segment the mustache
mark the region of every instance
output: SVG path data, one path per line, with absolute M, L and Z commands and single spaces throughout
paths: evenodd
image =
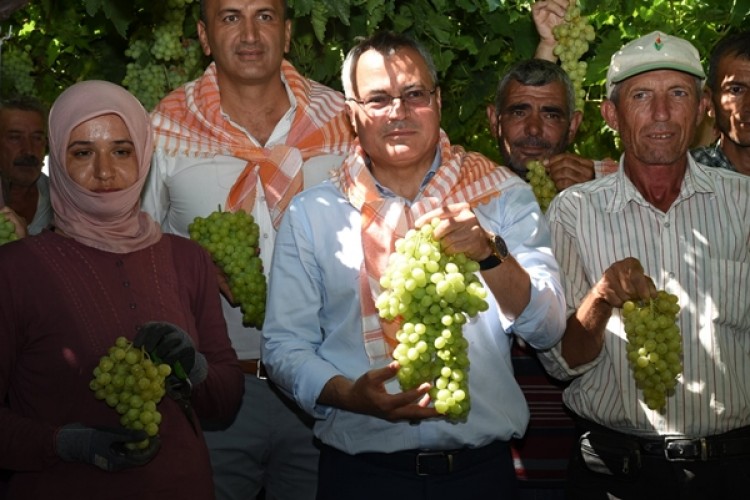
M 527 147 L 544 148 L 548 149 L 552 147 L 552 144 L 545 140 L 541 138 L 537 137 L 526 137 L 513 142 L 512 145 L 517 148 Z
M 389 133 L 398 130 L 415 130 L 418 128 L 413 124 L 407 121 L 400 120 L 400 121 L 388 122 L 384 128 L 384 133 Z
M 14 160 L 13 164 L 16 166 L 21 166 L 32 167 L 41 166 L 41 159 L 33 155 L 25 155 L 18 157 Z

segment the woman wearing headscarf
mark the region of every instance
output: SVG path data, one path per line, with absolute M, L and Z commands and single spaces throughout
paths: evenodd
M 198 420 L 231 420 L 239 405 L 243 389 L 243 376 L 227 335 L 217 291 L 216 271 L 207 252 L 188 239 L 160 233 L 159 225 L 140 209 L 139 197 L 149 169 L 152 151 L 152 134 L 148 114 L 130 92 L 112 83 L 88 80 L 71 86 L 54 102 L 49 119 L 51 202 L 55 212 L 54 229 L 0 246 L 0 469 L 11 470 L 6 499 L 92 498 L 125 499 L 214 498 L 210 462 Z M 144 441 L 146 433 L 123 428 L 118 412 L 97 398 L 89 386 L 94 369 L 118 337 L 124 337 L 173 366 L 168 393 L 157 406 L 162 416 L 158 436 L 150 438 L 146 447 L 133 446 Z

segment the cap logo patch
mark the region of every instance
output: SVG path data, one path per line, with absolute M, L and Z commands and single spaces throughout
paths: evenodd
M 660 36 L 657 36 L 657 37 L 654 43 L 654 46 L 657 51 L 661 50 L 661 49 L 663 46 L 663 44 Z

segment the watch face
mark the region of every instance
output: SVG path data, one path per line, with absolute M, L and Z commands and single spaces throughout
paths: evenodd
M 496 251 L 494 252 L 496 256 L 502 260 L 508 257 L 508 251 L 507 246 L 503 238 L 498 235 L 494 236 L 493 241 Z

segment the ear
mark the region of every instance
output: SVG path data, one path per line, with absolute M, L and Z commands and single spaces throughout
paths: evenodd
M 583 116 L 582 112 L 579 110 L 575 110 L 572 115 L 568 132 L 568 143 L 572 144 L 575 139 L 577 132 L 579 127 L 582 122 Z
M 290 50 L 291 39 L 292 33 L 292 22 L 290 18 L 285 21 L 285 35 L 284 54 L 288 54 Z
M 486 114 L 488 122 L 491 135 L 496 139 L 498 138 L 498 118 L 495 112 L 495 108 L 494 104 L 490 104 L 486 106 Z
M 698 115 L 697 124 L 700 124 L 704 117 L 707 112 L 711 115 L 714 111 L 711 99 L 711 95 L 710 90 L 706 87 L 701 95 L 699 105 L 699 111 Z
M 614 104 L 611 100 L 606 99 L 602 102 L 600 111 L 603 118 L 609 127 L 618 132 L 618 127 L 617 112 Z
M 347 115 L 348 115 L 352 128 L 357 135 L 357 128 L 356 111 L 350 102 L 346 101 L 345 103 Z
M 199 41 L 201 45 L 203 52 L 205 56 L 210 57 L 211 55 L 211 51 L 207 36 L 206 27 L 203 21 L 199 20 L 197 24 L 197 29 Z

